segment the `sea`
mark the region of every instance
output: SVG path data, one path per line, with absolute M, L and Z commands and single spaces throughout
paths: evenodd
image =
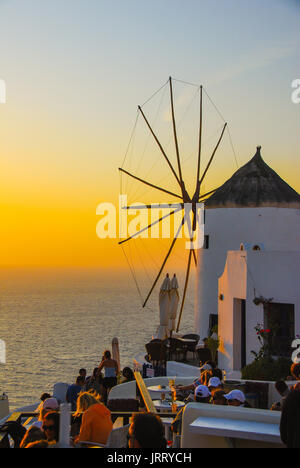
M 154 292 L 147 308 L 142 308 L 141 298 L 129 271 L 113 271 L 95 268 L 91 269 L 0 269 L 0 340 L 4 340 L 6 347 L 6 364 L 0 364 L 0 393 L 4 392 L 8 395 L 11 410 L 38 402 L 42 392 L 52 392 L 53 384 L 57 382 L 73 383 L 80 368 L 87 368 L 88 375 L 99 364 L 103 351 L 111 348 L 112 338 L 117 337 L 119 341 L 121 367 L 129 366 L 133 367 L 134 356 L 146 354 L 145 345 L 151 339 L 159 324 L 158 288 Z M 194 332 L 194 280 L 188 291 L 180 332 L 185 333 Z

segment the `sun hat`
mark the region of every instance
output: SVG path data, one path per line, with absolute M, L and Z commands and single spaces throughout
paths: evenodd
M 58 402 L 56 398 L 49 398 L 45 400 L 43 404 L 43 409 L 46 410 L 56 410 L 60 407 L 59 406 Z
M 203 385 L 199 385 L 195 390 L 195 396 L 198 397 L 202 398 L 206 398 L 211 396 L 211 394 L 207 386 Z
M 237 400 L 241 402 L 241 403 L 245 403 L 246 399 L 245 400 L 245 396 L 243 392 L 239 390 L 232 390 L 231 392 L 223 396 L 228 400 Z
M 208 387 L 212 387 L 216 388 L 220 386 L 221 386 L 221 382 L 219 378 L 217 377 L 213 377 L 209 380 Z

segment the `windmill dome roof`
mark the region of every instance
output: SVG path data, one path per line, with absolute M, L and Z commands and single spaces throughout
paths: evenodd
M 295 208 L 300 209 L 300 195 L 291 187 L 272 169 L 265 163 L 261 155 L 261 147 L 259 146 L 255 155 L 248 163 L 241 168 L 210 197 L 205 202 L 205 209 L 239 207 L 278 207 Z

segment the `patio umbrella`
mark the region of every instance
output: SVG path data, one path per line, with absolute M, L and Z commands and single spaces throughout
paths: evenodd
M 160 325 L 158 329 L 158 339 L 164 339 L 167 337 L 168 333 L 169 316 L 170 310 L 170 279 L 168 273 L 162 284 L 159 295 L 159 299 L 160 321 Z
M 112 357 L 118 364 L 118 372 L 120 372 L 120 360 L 119 345 L 118 338 L 116 337 L 114 337 L 112 341 Z
M 171 334 L 173 330 L 175 330 L 176 326 L 175 322 L 176 322 L 177 311 L 179 302 L 179 298 L 178 287 L 179 289 L 178 281 L 175 273 L 170 284 L 170 306 L 169 323 L 168 327 Z

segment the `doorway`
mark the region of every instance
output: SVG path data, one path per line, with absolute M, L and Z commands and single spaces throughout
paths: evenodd
M 246 299 L 238 299 L 234 298 L 233 317 L 233 369 L 239 371 L 246 366 L 246 346 L 247 342 L 246 337 Z

